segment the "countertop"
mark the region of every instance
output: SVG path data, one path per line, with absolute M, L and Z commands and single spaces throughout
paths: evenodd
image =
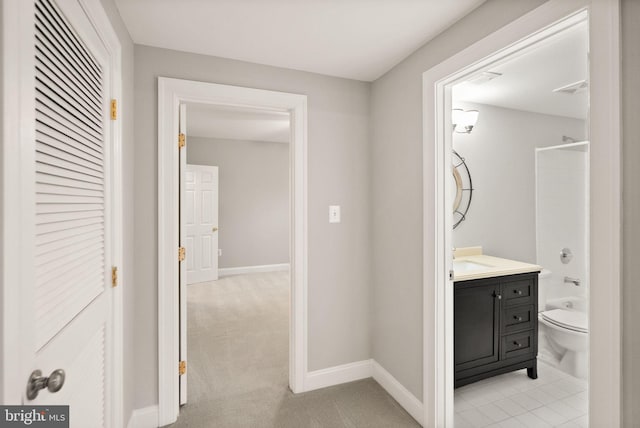
M 461 281 L 502 276 L 515 274 L 537 272 L 541 271 L 542 267 L 538 265 L 486 255 L 482 254 L 482 247 L 468 247 L 455 250 L 454 267 L 454 281 Z

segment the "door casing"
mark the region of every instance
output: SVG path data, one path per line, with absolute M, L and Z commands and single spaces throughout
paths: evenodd
M 179 270 L 177 255 L 179 244 L 179 153 L 177 148 L 179 129 L 179 106 L 183 103 L 199 103 L 226 106 L 244 107 L 289 112 L 291 119 L 290 163 L 290 268 L 291 291 L 289 318 L 289 386 L 294 393 L 305 391 L 304 383 L 307 372 L 307 216 L 307 96 L 298 94 L 162 77 L 158 77 L 158 358 L 159 426 L 174 423 L 179 413 L 179 379 L 178 375 L 179 349 L 179 313 L 178 284 Z
M 423 260 L 423 386 L 425 426 L 453 427 L 453 291 L 448 273 L 452 267 L 452 220 L 450 210 L 452 203 L 449 182 L 451 154 L 451 86 L 492 63 L 517 53 L 587 16 L 589 27 L 590 63 L 589 67 L 590 97 L 589 138 L 591 142 L 591 162 L 590 289 L 590 359 L 589 418 L 591 426 L 621 426 L 621 124 L 620 99 L 620 0 L 552 0 L 423 73 L 423 129 L 431 131 L 423 134 L 423 207 L 424 211 Z

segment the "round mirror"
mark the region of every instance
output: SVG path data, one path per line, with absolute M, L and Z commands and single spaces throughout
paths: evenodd
M 454 150 L 452 150 L 452 174 L 454 181 L 454 189 L 455 191 L 453 207 L 453 227 L 454 229 L 459 226 L 461 222 L 465 220 L 470 206 L 473 191 L 472 182 L 469 170 L 464 158 L 463 158 Z

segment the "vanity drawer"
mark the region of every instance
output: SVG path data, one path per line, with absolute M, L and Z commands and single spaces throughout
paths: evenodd
M 502 333 L 511 333 L 523 330 L 533 329 L 537 313 L 534 305 L 530 305 L 526 306 L 520 306 L 507 308 L 503 312 L 501 321 L 502 327 Z
M 513 306 L 529 304 L 533 304 L 535 296 L 534 287 L 534 278 L 523 278 L 523 279 L 505 282 L 503 286 L 503 298 L 506 306 Z
M 523 332 L 507 335 L 502 337 L 501 356 L 503 358 L 512 358 L 534 353 L 534 338 L 535 332 L 531 330 Z

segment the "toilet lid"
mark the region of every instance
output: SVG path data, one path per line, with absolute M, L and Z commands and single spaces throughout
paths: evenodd
M 541 312 L 541 316 L 547 321 L 561 327 L 584 333 L 588 333 L 588 322 L 586 313 L 572 310 L 557 309 Z

